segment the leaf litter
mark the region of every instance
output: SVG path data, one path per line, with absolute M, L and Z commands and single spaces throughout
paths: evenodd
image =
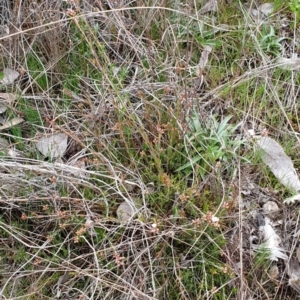
M 259 227 L 260 233 L 261 233 L 263 237 L 264 243 L 260 245 L 253 245 L 255 250 L 259 251 L 263 250 L 267 250 L 269 253 L 269 259 L 272 261 L 278 261 L 279 258 L 285 260 L 289 257 L 285 254 L 286 250 L 282 247 L 280 245 L 282 241 L 280 237 L 276 232 L 274 229 L 274 226 L 269 218 L 261 216 L 263 222 Z
M 58 133 L 56 134 L 48 135 L 41 138 L 40 138 L 36 144 L 37 149 L 45 156 L 50 158 L 51 160 L 57 158 L 62 157 L 67 149 L 68 143 L 68 137 L 66 134 L 62 133 Z
M 217 12 L 218 10 L 218 4 L 217 0 L 212 0 L 208 1 L 200 10 L 199 13 L 201 14 L 205 14 L 209 12 Z
M 293 71 L 294 70 L 298 70 L 300 67 L 300 59 L 299 59 L 297 54 L 295 55 L 294 55 L 290 58 L 282 57 L 278 58 L 277 63 L 278 63 L 280 68 L 284 70 L 289 70 Z
M 264 22 L 265 19 L 273 12 L 274 8 L 274 4 L 272 3 L 264 3 L 254 8 L 252 2 L 251 2 L 250 6 L 249 3 L 245 5 L 248 12 L 251 15 L 255 22 L 259 23 Z M 247 7 L 248 5 L 248 9 Z
M 213 1 L 208 1 L 208 5 L 210 3 L 216 4 L 218 2 L 215 0 L 211 0 Z M 210 8 L 206 11 L 215 11 L 214 7 L 213 9 Z M 206 63 L 204 63 L 203 69 L 204 68 L 206 64 L 207 62 L 207 60 Z M 59 283 L 62 283 L 60 282 L 62 281 L 60 277 Z M 80 168 L 82 167 L 77 166 Z M 204 13 L 203 10 L 202 13 Z M 78 173 L 77 175 L 79 176 Z M 84 165 L 83 163 L 82 165 Z M 200 63 L 199 64 L 200 66 Z
M 130 204 L 126 201 L 125 201 L 121 203 L 117 209 L 117 213 L 118 219 L 122 222 L 126 222 L 130 220 L 134 215 L 136 212 L 135 208 Z
M 264 162 L 270 169 L 277 179 L 286 187 L 293 192 L 296 193 L 300 190 L 300 181 L 292 161 L 286 154 L 283 148 L 273 139 L 269 137 L 259 137 L 255 139 L 258 146 L 262 151 L 261 158 Z
M 0 125 L 0 130 L 3 130 L 8 129 L 21 123 L 25 120 L 20 117 L 16 117 L 12 119 L 7 121 L 1 126 Z
M 0 93 L 0 101 L 3 102 L 4 103 L 0 104 L 0 114 L 3 114 L 7 109 L 7 105 L 11 105 L 17 98 L 18 96 L 16 94 L 10 93 Z M 2 99 L 5 101 L 1 101 Z
M 297 226 L 294 218 L 297 218 L 297 212 L 295 215 L 295 208 L 282 205 L 282 197 L 274 189 L 266 188 L 262 188 L 252 180 L 258 175 L 250 173 L 241 174 L 240 183 L 242 195 L 239 206 L 245 213 L 243 215 L 243 237 L 250 241 L 250 247 L 255 251 L 267 256 L 270 261 L 270 267 L 265 270 L 269 275 L 271 268 L 275 268 L 274 277 L 282 277 L 283 272 L 287 274 L 289 285 L 300 294 L 300 286 L 299 282 L 300 274 L 300 268 L 299 259 L 295 260 L 295 248 L 291 247 L 294 242 L 289 244 L 288 240 L 291 240 L 291 233 L 297 231 Z M 276 178 L 288 189 L 296 195 L 283 201 L 294 200 L 300 200 L 299 188 L 300 182 L 292 160 L 285 152 L 282 146 L 276 141 L 270 137 L 264 136 L 254 136 L 256 144 L 260 152 L 260 156 L 263 161 L 270 169 Z M 231 258 L 238 263 L 241 257 L 234 258 L 231 254 Z M 228 242 L 230 252 L 236 243 L 229 244 Z M 246 255 L 243 259 L 244 263 L 248 263 Z M 235 237 L 231 236 L 227 240 L 229 241 Z M 300 252 L 297 250 L 297 259 Z M 279 259 L 283 261 L 278 264 Z
M 1 83 L 5 85 L 8 85 L 14 83 L 15 80 L 19 77 L 20 73 L 12 69 L 8 68 L 7 68 L 3 70 L 4 77 L 0 80 L 0 84 Z

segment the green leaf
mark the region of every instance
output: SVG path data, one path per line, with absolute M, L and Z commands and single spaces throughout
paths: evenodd
M 187 163 L 176 170 L 175 171 L 177 172 L 192 166 L 202 158 L 202 156 L 198 155 L 197 155 L 194 157 Z

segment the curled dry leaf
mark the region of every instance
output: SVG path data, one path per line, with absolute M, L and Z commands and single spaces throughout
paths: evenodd
M 61 296 L 61 286 L 66 283 L 69 279 L 70 277 L 68 272 L 65 272 L 64 274 L 59 277 L 58 281 L 55 286 L 56 292 L 56 297 L 58 300 Z
M 11 84 L 19 77 L 20 73 L 12 69 L 7 68 L 3 70 L 3 72 L 4 76 L 0 82 L 5 85 Z
M 202 71 L 206 66 L 208 61 L 209 54 L 211 53 L 212 49 L 212 47 L 208 45 L 206 45 L 203 50 L 202 52 L 198 66 L 198 73 L 201 73 Z
M 269 167 L 272 172 L 276 177 L 282 184 L 293 192 L 300 191 L 300 181 L 291 159 L 285 154 L 284 150 L 276 141 L 269 137 L 257 137 L 256 141 L 258 146 L 262 151 L 261 157 L 265 164 Z
M 16 117 L 11 120 L 7 121 L 1 126 L 0 125 L 0 130 L 3 130 L 8 129 L 23 122 L 25 120 L 19 117 Z
M 147 184 L 146 187 L 145 193 L 148 194 L 153 194 L 155 191 L 155 186 L 153 182 L 151 182 Z
M 0 104 L 0 114 L 4 113 L 7 109 L 7 106 L 5 105 L 5 101 L 8 105 L 14 102 L 17 98 L 17 95 L 12 93 L 0 93 L 0 101 L 3 102 L 4 102 L 4 104 Z M 4 99 L 4 101 L 1 100 Z
M 41 138 L 36 144 L 37 149 L 45 156 L 49 157 L 51 159 L 62 157 L 66 150 L 68 145 L 68 137 L 66 134 L 62 133 L 58 133 L 58 134 L 49 135 Z
M 129 220 L 134 216 L 135 212 L 136 212 L 134 207 L 126 201 L 123 201 L 119 206 L 117 210 L 117 214 L 118 218 L 121 222 L 125 222 Z

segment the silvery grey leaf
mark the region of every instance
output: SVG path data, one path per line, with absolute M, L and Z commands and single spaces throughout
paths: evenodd
M 300 265 L 297 259 L 296 259 L 292 257 L 286 263 L 286 268 L 287 274 L 289 277 L 289 283 L 299 294 L 300 292 Z
M 277 60 L 277 64 L 278 63 L 280 68 L 286 70 L 296 70 L 300 68 L 300 59 L 298 57 L 294 57 L 290 58 L 281 57 Z
M 19 96 L 13 93 L 0 93 L 0 98 L 2 98 L 8 102 L 10 104 L 15 101 L 18 97 Z
M 86 172 L 86 168 L 85 159 L 83 158 L 77 158 L 70 160 L 67 164 L 63 164 L 64 168 L 64 169 L 66 172 L 66 174 L 74 176 L 78 178 L 85 179 L 87 179 L 90 175 Z
M 206 45 L 203 50 L 202 52 L 198 66 L 199 71 L 198 72 L 204 69 L 207 64 L 209 55 L 211 53 L 212 49 L 212 47 L 208 45 Z
M 1 126 L 0 125 L 0 130 L 3 130 L 11 128 L 11 127 L 19 124 L 23 122 L 24 121 L 23 119 L 19 117 L 16 117 L 12 119 L 7 121 Z
M 126 201 L 123 201 L 119 206 L 117 210 L 117 215 L 119 219 L 121 222 L 125 222 L 131 219 L 134 215 L 136 211 L 134 207 Z
M 2 27 L 1 25 L 1 33 L 0 37 L 4 37 L 8 35 L 9 35 L 10 31 L 8 26 L 7 25 L 3 25 Z
M 61 285 L 65 284 L 67 281 L 68 283 L 68 281 L 70 277 L 68 272 L 65 272 L 64 274 L 59 277 L 57 284 L 54 285 L 57 292 L 56 294 L 56 298 L 59 299 L 61 295 L 61 288 L 60 290 Z
M 217 0 L 211 0 L 209 1 L 201 8 L 199 12 L 200 14 L 204 14 L 213 11 L 211 12 L 216 12 L 218 9 Z
M 247 9 L 248 11 L 255 21 L 259 23 L 263 21 L 269 14 L 273 12 L 274 6 L 274 4 L 272 3 L 266 3 L 254 8 L 252 7 Z M 246 6 L 247 8 L 247 5 Z
M 4 105 L 1 105 L 0 103 L 0 114 L 3 114 L 7 109 L 8 108 Z
M 273 139 L 269 137 L 257 137 L 257 144 L 262 151 L 261 157 L 265 164 L 269 167 L 272 172 L 276 177 L 283 185 L 289 189 L 294 192 L 300 191 L 300 181 L 295 169 L 292 161 L 285 153 L 283 148 Z
M 17 150 L 16 149 L 15 147 L 11 147 L 9 148 L 8 149 L 7 154 L 12 158 L 18 158 L 23 157 L 23 158 L 25 157 L 23 153 L 21 151 Z
M 297 247 L 296 252 L 296 256 L 299 263 L 300 261 L 300 247 Z
M 263 212 L 267 215 L 272 216 L 276 215 L 279 211 L 280 210 L 276 202 L 272 201 L 269 201 L 265 203 L 262 208 L 263 208 Z
M 0 138 L 0 151 L 2 151 L 7 150 L 9 146 L 9 142 L 5 139 L 4 138 Z
M 273 261 L 278 261 L 278 258 L 285 260 L 289 257 L 285 254 L 285 250 L 284 248 L 280 246 L 281 240 L 279 236 L 275 231 L 272 223 L 268 217 L 264 217 L 264 224 L 260 226 L 259 225 L 260 232 L 263 236 L 264 243 L 260 245 L 252 245 L 252 246 L 255 250 L 259 251 L 264 249 L 269 251 L 269 259 Z
M 11 84 L 19 77 L 20 73 L 12 69 L 7 68 L 3 70 L 3 72 L 4 76 L 0 82 L 5 85 Z
M 279 269 L 277 265 L 273 265 L 269 270 L 269 272 L 268 272 L 271 279 L 273 280 L 277 278 L 280 273 L 279 274 Z
M 267 16 L 268 15 L 273 12 L 274 8 L 274 4 L 272 3 L 265 3 L 261 4 L 258 8 L 259 11 L 263 13 L 263 14 Z
M 7 105 L 9 105 L 13 103 L 17 98 L 18 96 L 16 94 L 10 93 L 0 93 L 0 102 L 1 100 L 0 109 L 0 114 L 4 113 L 7 109 Z
M 68 137 L 66 134 L 62 133 L 58 133 L 58 134 L 49 135 L 41 138 L 36 144 L 37 149 L 45 156 L 49 157 L 51 159 L 57 158 L 63 156 L 67 148 L 68 144 Z

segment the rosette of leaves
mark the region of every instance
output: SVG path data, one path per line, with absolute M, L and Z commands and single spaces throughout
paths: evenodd
M 220 122 L 218 121 L 216 116 L 212 116 L 209 120 L 204 123 L 200 118 L 198 114 L 194 113 L 192 117 L 189 120 L 189 133 L 185 139 L 185 154 L 188 161 L 176 170 L 181 171 L 183 170 L 188 173 L 196 170 L 202 179 L 216 166 L 218 162 L 222 163 L 227 162 L 231 162 L 236 156 L 236 152 L 245 141 L 240 138 L 234 133 L 239 125 L 233 125 L 229 123 L 231 116 L 227 116 Z

